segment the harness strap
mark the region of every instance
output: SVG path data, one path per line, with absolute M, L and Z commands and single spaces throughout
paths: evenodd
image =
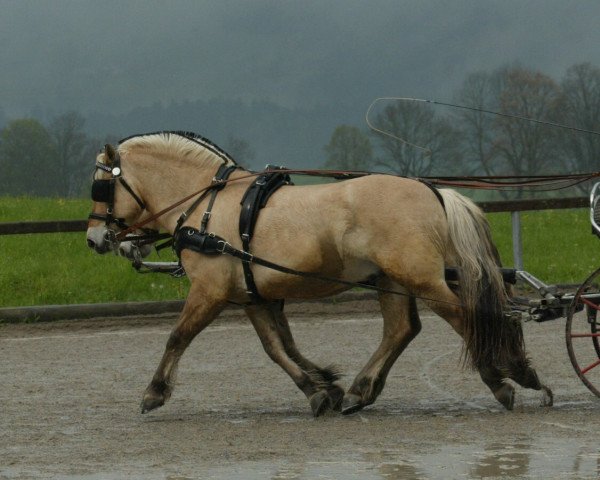
M 434 193 L 444 209 L 445 211 L 445 203 L 443 198 L 438 188 L 437 188 L 433 185 L 427 180 L 425 179 L 420 178 L 417 180 L 426 186 Z
M 125 180 L 122 176 L 119 176 L 118 179 L 119 181 L 123 186 L 130 194 L 138 204 L 141 208 L 143 210 L 147 209 L 145 204 Z
M 226 182 L 232 172 L 238 168 L 238 166 L 231 166 L 227 167 L 224 165 L 222 165 L 213 179 L 214 188 L 212 190 L 211 196 L 208 203 L 207 208 L 203 216 L 201 223 L 201 232 L 206 232 L 207 227 L 209 221 L 212 214 L 212 209 L 218 192 L 222 190 L 226 186 Z
M 244 251 L 249 253 L 251 241 L 260 210 L 265 207 L 268 200 L 273 193 L 283 185 L 288 185 L 292 183 L 289 174 L 283 172 L 285 168 L 268 165 L 265 169 L 270 171 L 259 175 L 247 189 L 240 203 L 242 206 L 239 222 L 239 231 Z M 263 300 L 258 291 L 249 262 L 242 260 L 242 264 L 247 291 L 254 303 L 261 303 Z
M 216 194 L 226 186 L 226 182 L 233 171 L 239 168 L 237 165 L 229 166 L 222 164 L 213 178 L 211 185 L 197 198 L 187 210 L 182 213 L 177 221 L 176 227 L 173 235 L 175 236 L 185 221 L 195 210 L 206 197 L 210 194 L 211 196 L 207 210 L 204 215 L 202 221 L 202 231 L 205 231 L 209 220 L 216 196 Z
M 98 161 L 95 168 L 111 174 L 111 179 L 94 179 L 92 185 L 92 199 L 96 202 L 102 202 L 107 204 L 106 215 L 97 214 L 92 212 L 88 217 L 90 219 L 104 221 L 107 227 L 114 223 L 122 230 L 126 230 L 130 228 L 125 222 L 124 218 L 118 218 L 114 216 L 115 188 L 117 180 L 120 183 L 138 204 L 142 210 L 146 210 L 146 205 L 135 192 L 123 177 L 121 169 L 121 159 L 119 153 L 116 151 L 111 165 L 107 165 Z

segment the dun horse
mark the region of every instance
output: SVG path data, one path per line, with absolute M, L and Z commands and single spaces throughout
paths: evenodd
M 450 189 L 436 190 L 418 180 L 386 175 L 370 175 L 340 182 L 311 186 L 282 186 L 272 194 L 258 215 L 251 242 L 251 254 L 282 266 L 321 277 L 301 276 L 251 264 L 232 255 L 209 254 L 189 243 L 179 243 L 180 260 L 191 283 L 185 306 L 168 340 L 163 357 L 142 399 L 142 414 L 163 405 L 172 394 L 174 373 L 181 357 L 192 340 L 215 319 L 229 301 L 243 304 L 269 358 L 281 366 L 307 398 L 315 417 L 331 409 L 352 413 L 374 402 L 382 390 L 388 374 L 395 361 L 421 329 L 415 298 L 420 298 L 464 339 L 465 360 L 478 372 L 497 400 L 510 411 L 514 404 L 514 389 L 508 378 L 526 387 L 544 391 L 544 404 L 552 404 L 552 393 L 540 382 L 525 353 L 521 324 L 504 315 L 509 293 L 499 270 L 499 257 L 483 214 L 472 202 Z M 254 180 L 247 171 L 236 167 L 234 159 L 204 138 L 180 132 L 164 132 L 133 136 L 121 142 L 116 150 L 109 145 L 97 158 L 94 201 L 87 234 L 88 245 L 100 254 L 119 248 L 118 232 L 143 218 L 161 212 L 186 195 L 210 184 L 218 172 L 229 166 L 230 178 L 192 210 L 193 198 L 153 219 L 156 226 L 172 234 L 184 231 L 202 241 L 217 238 L 238 252 L 246 248 L 238 232 L 242 198 Z M 379 300 L 383 317 L 383 336 L 377 349 L 346 392 L 339 383 L 339 374 L 333 367 L 320 367 L 299 353 L 283 309 L 283 299 L 304 299 L 333 295 L 350 287 L 345 283 L 323 281 L 322 275 L 349 283 L 369 280 L 380 288 Z M 459 273 L 459 282 L 446 282 L 445 267 L 455 267 Z M 254 290 L 248 286 L 248 269 Z M 201 224 L 204 237 L 197 235 Z

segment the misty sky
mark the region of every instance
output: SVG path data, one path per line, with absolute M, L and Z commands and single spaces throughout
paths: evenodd
M 446 101 L 468 73 L 517 62 L 560 79 L 567 67 L 586 60 L 600 67 L 600 1 L 484 1 L 372 0 L 316 1 L 218 0 L 212 1 L 0 0 L 0 107 L 11 118 L 28 114 L 37 109 L 61 112 L 74 109 L 84 113 L 113 111 L 118 113 L 159 102 L 220 98 L 258 99 L 271 101 L 286 107 L 303 107 L 318 104 L 346 104 L 363 113 L 373 98 L 380 96 L 415 96 Z

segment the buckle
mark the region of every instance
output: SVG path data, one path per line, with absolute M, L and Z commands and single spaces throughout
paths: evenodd
M 228 253 L 225 251 L 228 247 L 231 248 L 231 246 L 228 241 L 222 240 L 218 240 L 216 249 L 219 253 L 223 254 Z

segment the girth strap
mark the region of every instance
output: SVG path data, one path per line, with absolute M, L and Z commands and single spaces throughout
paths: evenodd
M 241 201 L 242 207 L 239 222 L 239 230 L 244 252 L 250 252 L 250 244 L 258 216 L 261 209 L 264 208 L 268 200 L 273 193 L 283 185 L 288 185 L 292 183 L 289 174 L 285 173 L 285 168 L 269 165 L 265 168 L 270 172 L 259 175 L 246 191 Z M 263 300 L 257 289 L 249 262 L 242 259 L 243 268 L 247 291 L 254 303 L 258 303 Z

